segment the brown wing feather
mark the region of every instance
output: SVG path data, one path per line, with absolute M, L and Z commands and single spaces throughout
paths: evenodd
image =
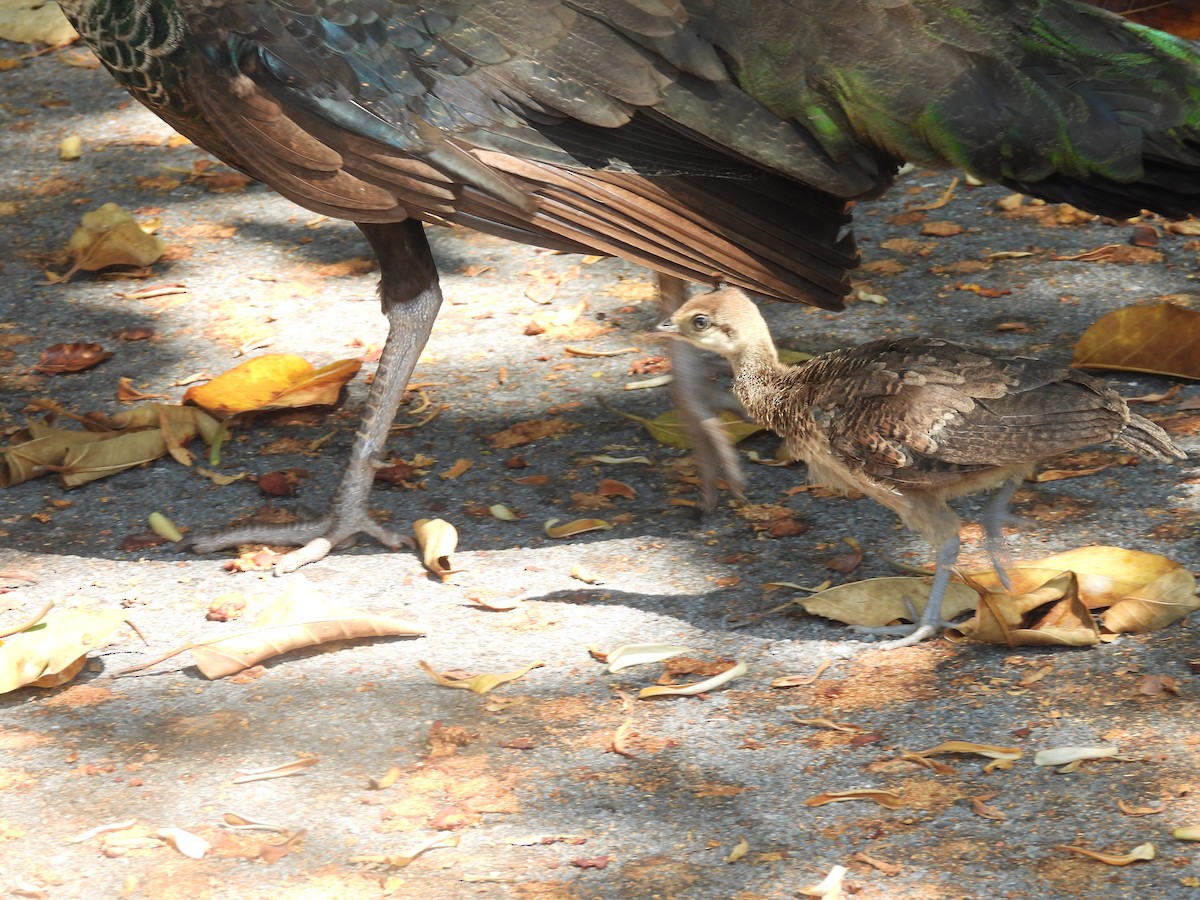
M 811 387 L 796 394 L 797 402 L 810 407 L 812 420 L 847 466 L 903 488 L 947 486 L 975 472 L 1032 463 L 1049 456 L 1113 439 L 1131 420 L 1126 402 L 1102 381 L 1070 369 L 1030 359 L 989 358 L 953 344 L 921 338 L 874 343 L 819 357 L 802 377 Z

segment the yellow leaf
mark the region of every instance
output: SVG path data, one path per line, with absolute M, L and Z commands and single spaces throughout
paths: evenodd
M 444 583 L 455 571 L 452 566 L 451 557 L 457 546 L 458 536 L 456 528 L 450 523 L 442 519 L 419 519 L 412 524 L 417 545 L 421 551 L 423 564 L 432 573 L 440 577 Z
M 848 624 L 875 627 L 885 626 L 898 620 L 908 620 L 912 617 L 909 604 L 919 612 L 923 609 L 929 593 L 930 578 L 884 577 L 835 586 L 795 601 L 809 613 Z M 952 619 L 976 606 L 977 594 L 965 585 L 953 583 L 948 586 L 944 599 L 942 613 L 945 619 Z
M 664 644 L 625 644 L 606 654 L 605 659 L 608 665 L 607 669 L 609 673 L 614 673 L 628 667 L 663 661 L 684 654 L 692 652 L 690 648 Z
M 561 521 L 555 517 L 545 523 L 544 532 L 549 538 L 564 538 L 595 530 L 611 530 L 613 526 L 609 523 L 601 519 L 593 518 L 578 519 L 561 525 L 557 524 Z
M 1131 591 L 1100 615 L 1100 622 L 1105 631 L 1112 633 L 1143 633 L 1160 629 L 1182 618 L 1200 607 L 1195 576 L 1189 571 L 1180 567 L 1164 573 L 1153 581 Z
M 898 809 L 904 807 L 904 802 L 900 796 L 891 791 L 870 789 L 859 789 L 836 792 L 826 792 L 811 797 L 804 801 L 804 806 L 816 807 L 833 803 L 860 800 L 866 800 L 874 802 L 888 809 Z
M 107 645 L 115 632 L 126 619 L 124 610 L 99 611 L 73 610 L 52 615 L 29 628 L 6 638 L 0 645 L 0 694 L 42 681 L 44 686 L 54 686 L 64 682 L 54 676 L 72 669 L 77 673 L 82 667 L 79 662 L 88 652 Z
M 932 755 L 946 753 L 959 753 L 979 755 L 997 759 L 1019 759 L 1023 757 L 1023 751 L 1019 748 L 996 746 L 963 741 L 948 741 L 924 751 L 917 751 L 915 755 L 925 757 Z
M 357 359 L 342 360 L 318 369 L 300 357 L 286 354 L 268 354 L 242 363 L 202 385 L 192 387 L 184 394 L 184 402 L 192 402 L 218 415 L 230 415 L 247 411 L 292 408 L 316 405 L 330 405 L 335 404 L 344 385 L 355 376 L 361 367 L 361 361 Z
M 173 521 L 163 514 L 157 511 L 151 513 L 148 518 L 148 525 L 155 534 L 168 540 L 177 543 L 183 540 L 183 535 Z
M 734 863 L 743 857 L 748 853 L 750 848 L 746 838 L 741 837 L 730 853 L 724 860 L 727 863 Z
M 652 419 L 605 406 L 618 415 L 642 425 L 657 442 L 678 449 L 691 449 L 690 440 L 680 412 L 674 408 Z M 765 430 L 764 426 L 748 422 L 729 410 L 723 410 L 718 414 L 723 424 L 723 430 L 732 443 L 736 444 L 748 437 Z
M 1144 843 L 1134 848 L 1126 854 L 1119 854 L 1105 853 L 1082 847 L 1062 845 L 1057 845 L 1053 849 L 1069 852 L 1088 857 L 1112 866 L 1125 866 L 1137 861 L 1146 861 L 1153 860 L 1156 855 L 1155 849 L 1151 843 Z
M 673 696 L 694 696 L 714 689 L 745 674 L 748 669 L 745 663 L 740 661 L 728 669 L 702 681 L 679 686 L 667 685 L 656 685 L 644 688 L 637 694 L 637 699 L 649 699 L 654 697 Z
M 1174 304 L 1160 304 L 1126 307 L 1105 315 L 1084 332 L 1076 347 L 1072 364 L 1079 367 L 1145 372 L 1200 380 L 1200 313 Z
M 138 671 L 186 650 L 191 650 L 198 668 L 206 678 L 214 679 L 238 672 L 274 656 L 295 650 L 328 642 L 375 637 L 425 634 L 422 627 L 409 621 L 333 606 L 313 591 L 303 576 L 294 576 L 294 580 L 288 590 L 276 598 L 254 621 L 250 630 L 205 643 L 187 645 L 150 662 L 126 671 Z
M 72 268 L 58 280 L 65 281 L 78 270 L 95 271 L 114 265 L 147 266 L 161 257 L 166 248 L 162 241 L 145 231 L 130 214 L 115 203 L 108 203 L 82 216 L 81 223 L 68 242 L 67 251 L 72 261 Z
M 349 861 L 353 863 L 371 863 L 382 864 L 394 867 L 405 867 L 413 862 L 416 858 L 432 849 L 449 848 L 458 846 L 460 839 L 459 835 L 449 832 L 442 832 L 404 853 L 397 854 L 369 855 L 351 857 Z
M 1065 573 L 1074 573 L 1076 603 L 1098 617 L 1105 633 L 1143 632 L 1162 629 L 1200 607 L 1194 576 L 1174 561 L 1160 555 L 1110 546 L 1091 546 L 1023 563 L 1007 570 L 1017 600 L 999 592 L 999 576 L 992 570 L 971 574 L 967 580 L 982 592 L 990 592 L 991 615 L 1007 620 L 1010 631 L 1036 608 L 1062 599 L 1067 595 L 1054 593 L 1068 584 L 1060 580 Z M 1024 626 L 1046 631 L 1068 627 L 1076 633 L 1067 643 L 1080 646 L 1100 639 L 1096 624 L 1077 607 L 1067 620 L 1067 607 L 1059 607 L 1057 613 L 1042 611 L 1037 624 L 1027 620 Z M 972 619 L 954 631 L 980 641 L 1002 637 L 993 624 L 988 636 L 981 636 L 979 623 Z M 1085 640 L 1084 631 L 1094 635 Z
M 0 38 L 17 43 L 65 45 L 79 37 L 58 5 L 40 0 L 6 0 L 0 7 Z
M 544 662 L 534 662 L 508 673 L 485 673 L 466 678 L 450 678 L 436 671 L 424 661 L 419 660 L 419 665 L 440 685 L 452 688 L 466 689 L 481 695 L 488 693 L 500 685 L 517 679 L 523 676 L 533 669 L 544 666 Z
M 77 134 L 72 134 L 61 140 L 59 148 L 59 159 L 66 161 L 70 161 L 78 159 L 82 156 L 83 152 L 82 138 Z

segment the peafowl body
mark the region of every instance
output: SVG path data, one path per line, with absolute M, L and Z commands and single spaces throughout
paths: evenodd
M 567 0 L 399 2 L 375 0 L 60 0 L 68 15 L 114 76 L 143 103 L 203 148 L 311 210 L 357 222 L 381 262 L 380 295 L 391 331 L 345 477 L 324 518 L 294 528 L 235 529 L 195 543 L 202 550 L 248 541 L 301 543 L 279 568 L 290 571 L 363 531 L 394 547 L 404 540 L 372 522 L 364 512 L 373 464 L 441 302 L 438 278 L 421 223 L 462 225 L 544 247 L 614 255 L 647 265 L 670 279 L 735 285 L 764 296 L 838 308 L 857 260 L 847 203 L 886 191 L 902 161 L 957 166 L 983 180 L 1119 218 L 1148 208 L 1172 217 L 1200 211 L 1200 47 L 1069 0 Z

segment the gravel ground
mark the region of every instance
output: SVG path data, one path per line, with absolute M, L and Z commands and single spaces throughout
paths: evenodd
M 793 595 L 768 583 L 845 581 L 894 573 L 885 556 L 923 564 L 928 550 L 871 504 L 796 491 L 804 470 L 748 464 L 751 503 L 781 505 L 797 533 L 772 539 L 743 507 L 695 520 L 687 459 L 607 407 L 649 417 L 669 408 L 665 390 L 624 391 L 632 362 L 662 353 L 646 335 L 657 317 L 649 274 L 625 263 L 545 253 L 463 231 L 432 233 L 448 301 L 415 378 L 427 385 L 399 421 L 433 420 L 395 435 L 389 453 L 432 458 L 418 488 L 379 486 L 372 501 L 395 524 L 435 514 L 458 526 L 461 546 L 447 584 L 430 578 L 415 555 L 365 543 L 284 578 L 223 568 L 232 553 L 203 556 L 131 543 L 154 510 L 195 531 L 258 513 L 319 509 L 340 472 L 366 392 L 360 377 L 337 409 L 264 415 L 240 427 L 221 458 L 223 473 L 306 470 L 295 497 L 268 500 L 249 479 L 222 487 L 167 459 L 68 492 L 44 478 L 0 494 L 0 578 L 10 580 L 0 624 L 13 624 L 50 599 L 62 610 L 124 608 L 147 642 L 125 629 L 70 686 L 19 690 L 0 699 L 0 888 L 61 897 L 790 898 L 841 864 L 855 898 L 1200 898 L 1200 851 L 1170 838 L 1171 828 L 1200 824 L 1197 619 L 1082 651 L 931 643 L 886 654 L 836 624 L 789 609 L 758 618 Z M 117 412 L 117 378 L 178 400 L 189 376 L 229 369 L 239 348 L 295 353 L 321 364 L 359 355 L 385 338 L 364 245 L 350 224 L 318 220 L 256 184 L 224 194 L 191 173 L 203 153 L 167 143 L 169 132 L 98 72 L 49 55 L 0 72 L 0 424 L 15 432 L 47 397 L 67 410 Z M 888 334 L 926 334 L 1066 362 L 1081 331 L 1111 309 L 1164 297 L 1197 304 L 1195 240 L 1164 235 L 1157 258 L 1124 264 L 1055 258 L 1130 241 L 1129 229 L 1000 210 L 1005 191 L 958 186 L 943 207 L 913 214 L 949 188 L 947 175 L 912 172 L 885 201 L 859 207 L 864 294 L 841 315 L 775 303 L 765 309 L 782 344 L 815 352 Z M 1195 465 L 1140 464 L 1022 490 L 1009 545 L 1017 559 L 1101 543 L 1161 553 L 1197 570 Z M 308 589 L 341 606 L 417 620 L 429 633 L 288 654 L 234 679 L 207 681 L 184 654 L 131 678 L 112 675 L 187 642 L 223 636 L 245 625 L 205 621 L 214 598 L 245 600 L 248 619 L 275 596 Z M 63 286 L 45 283 L 81 214 L 109 201 L 159 224 L 169 252 L 143 281 L 81 275 Z M 630 699 L 662 666 L 608 673 L 586 650 L 633 642 L 683 643 L 700 661 L 744 660 L 748 675 L 708 695 L 644 702 Z M 1011 770 L 986 773 L 977 757 L 947 757 L 948 771 L 925 770 L 897 756 L 954 739 L 1020 747 L 1026 754 Z M 30 370 L 48 344 L 99 342 L 116 355 L 88 372 L 45 377 Z M 226 811 L 306 830 L 288 854 L 270 866 L 258 856 L 264 838 L 221 829 Z M 435 685 L 417 660 L 442 670 L 501 673 L 538 660 L 545 665 L 485 696 Z M 1200 393 L 1188 384 L 1166 403 L 1142 405 L 1195 457 L 1200 418 L 1180 406 Z M 1065 745 L 1116 746 L 1121 755 L 1063 775 L 1031 764 L 1036 750 Z M 565 436 L 502 451 L 487 440 L 518 423 L 549 417 L 574 426 Z M 807 797 L 856 787 L 894 790 L 904 804 L 893 811 L 865 801 L 807 808 Z M 1151 841 L 1158 858 L 1117 869 L 1055 848 L 1066 843 L 1121 853 Z M 300 756 L 320 760 L 297 777 L 234 785 L 235 768 L 274 765 Z M 351 858 L 403 853 L 443 830 L 461 840 L 401 868 Z M 214 844 L 198 861 L 146 836 L 166 827 L 188 828 Z M 542 534 L 545 520 L 596 515 L 615 527 L 558 541 Z M 562 337 L 524 333 L 533 316 L 587 305 Z M 1128 397 L 1165 391 L 1168 380 L 1133 376 L 1113 380 Z M 849 576 L 826 568 L 851 538 L 866 554 Z M 157 284 L 185 285 L 187 293 L 132 300 L 121 295 Z M 83 138 L 83 158 L 61 163 L 58 142 L 72 133 Z M 603 478 L 627 482 L 636 499 L 597 495 Z M 131 820 L 133 828 L 68 843 L 93 826 Z M 858 734 L 797 724 L 818 716 L 862 728 Z M 596 454 L 649 457 L 652 465 L 598 465 Z M 811 684 L 771 690 L 773 678 L 819 673 Z M 922 233 L 930 221 L 957 223 L 962 232 L 941 237 Z M 966 530 L 964 561 L 980 560 L 979 531 Z M 565 347 L 639 352 L 596 358 L 569 355 Z M 741 445 L 769 459 L 776 442 L 764 435 Z M 501 523 L 485 513 L 499 502 L 526 516 Z M 1150 675 L 1173 678 L 1178 692 L 1154 692 Z M 1031 251 L 1031 256 L 979 264 L 998 251 Z M 396 783 L 380 791 L 367 786 L 395 766 Z M 127 329 L 153 329 L 150 340 L 116 340 Z M 460 458 L 474 464 L 457 478 L 443 477 Z M 574 565 L 595 573 L 592 586 L 570 576 Z M 629 756 L 609 752 L 620 726 Z M 1116 802 L 1163 811 L 1128 816 Z

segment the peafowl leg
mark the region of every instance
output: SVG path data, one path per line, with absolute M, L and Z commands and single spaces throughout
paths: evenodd
M 715 410 L 714 389 L 707 377 L 707 361 L 702 351 L 685 340 L 669 340 L 668 351 L 672 365 L 671 397 L 687 430 L 700 480 L 701 503 L 699 509 L 704 513 L 711 513 L 717 506 L 717 481 L 722 475 L 734 496 L 743 500 L 745 480 L 734 449 Z M 666 319 L 687 300 L 686 282 L 676 277 L 659 274 L 659 302 L 662 315 Z
M 890 650 L 914 645 L 934 635 L 947 624 L 941 618 L 942 604 L 959 551 L 960 541 L 956 534 L 938 549 L 934 576 L 925 606 L 917 621 L 910 625 L 873 628 L 856 626 L 852 629 L 857 633 L 879 635 L 902 634 L 900 638 L 875 644 L 874 649 Z
M 395 224 L 373 225 L 359 224 L 379 259 L 381 271 L 380 296 L 390 328 L 345 472 L 324 514 L 315 520 L 284 525 L 245 526 L 201 536 L 192 541 L 192 548 L 202 553 L 247 543 L 300 544 L 298 548 L 284 555 L 275 567 L 275 574 L 285 574 L 324 557 L 332 548 L 351 542 L 356 535 L 364 532 L 391 549 L 413 545 L 410 537 L 382 526 L 370 518 L 367 505 L 377 463 L 415 364 L 427 341 L 442 300 L 437 272 L 420 222 L 411 220 Z
M 984 511 L 981 519 L 986 535 L 986 546 L 989 558 L 1005 590 L 1011 592 L 1012 586 L 1006 571 L 1010 561 L 1005 547 L 1003 527 L 1016 519 L 1010 512 L 1009 505 L 1022 480 L 1017 477 L 1006 482 L 995 492 Z

